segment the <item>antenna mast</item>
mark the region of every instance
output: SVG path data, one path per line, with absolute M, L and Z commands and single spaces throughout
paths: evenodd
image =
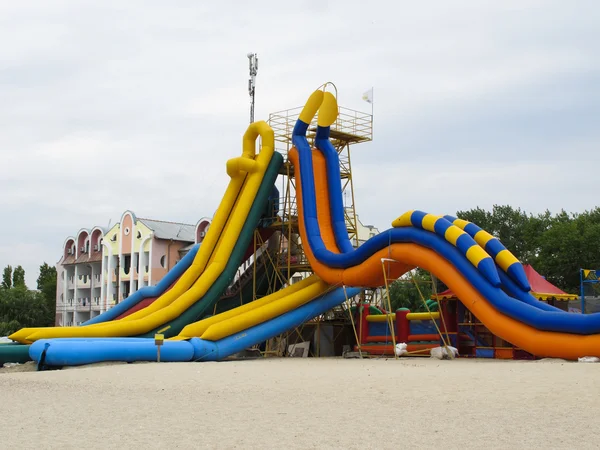
M 250 97 L 251 102 L 250 111 L 250 123 L 254 123 L 254 114 L 255 96 L 255 92 L 256 78 L 258 67 L 258 59 L 256 53 L 248 53 L 247 56 L 249 60 L 249 68 L 250 78 L 248 82 L 248 89 Z

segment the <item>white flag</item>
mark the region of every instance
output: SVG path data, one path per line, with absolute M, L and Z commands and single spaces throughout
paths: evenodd
M 373 88 L 372 88 L 366 92 L 362 95 L 362 99 L 367 102 L 369 103 L 373 103 Z

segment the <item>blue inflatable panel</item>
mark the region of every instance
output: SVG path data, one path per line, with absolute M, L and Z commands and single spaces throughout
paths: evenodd
M 52 366 L 74 366 L 109 361 L 121 361 L 125 362 L 144 361 L 157 361 L 157 349 L 153 339 L 137 340 L 111 339 L 101 340 L 47 340 L 44 346 L 46 350 L 45 359 L 45 364 Z M 164 341 L 160 351 L 161 362 L 179 362 L 190 361 L 194 354 L 194 348 L 189 341 Z M 36 359 L 30 354 L 35 361 L 39 363 L 40 353 Z
M 409 335 L 430 334 L 439 334 L 432 320 L 412 321 L 412 319 L 409 323 L 410 328 Z
M 207 341 L 198 338 L 194 338 L 189 341 L 194 346 L 194 361 L 217 361 L 239 352 L 251 346 L 265 341 L 299 325 L 329 310 L 335 306 L 345 301 L 346 294 L 350 298 L 360 293 L 360 289 L 347 287 L 345 295 L 343 288 L 338 288 L 294 310 L 268 321 L 215 342 Z
M 388 322 L 369 322 L 368 332 L 369 336 L 389 336 L 391 340 L 390 328 Z M 395 324 L 395 320 L 393 320 L 394 332 L 397 333 Z
M 494 358 L 494 350 L 492 349 L 487 349 L 477 348 L 476 351 L 476 357 L 481 358 Z
M 195 244 L 190 250 L 162 279 L 154 286 L 147 286 L 142 288 L 135 292 L 127 298 L 107 311 L 83 323 L 82 326 L 110 321 L 115 319 L 128 310 L 142 301 L 147 298 L 158 297 L 164 293 L 191 265 L 198 251 L 200 244 Z

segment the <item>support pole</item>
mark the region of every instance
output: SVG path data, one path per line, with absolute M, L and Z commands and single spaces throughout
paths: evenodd
M 395 359 L 398 359 L 398 355 L 396 353 L 396 341 L 394 329 L 394 322 L 391 318 L 390 313 L 391 315 L 391 303 L 388 284 L 387 275 L 385 269 L 385 263 L 382 258 L 381 264 L 382 262 L 382 267 L 387 296 L 387 303 L 388 314 L 386 314 L 387 319 L 392 339 L 394 356 Z
M 255 93 L 256 78 L 258 67 L 258 59 L 256 53 L 248 53 L 247 56 L 249 60 L 249 68 L 250 78 L 248 84 L 248 89 L 251 101 L 250 110 L 250 123 L 254 122 Z
M 358 334 L 356 328 L 353 315 L 351 309 L 351 304 L 349 299 L 347 295 L 346 287 L 344 284 L 343 288 L 345 296 L 345 299 L 352 326 L 356 341 L 357 341 L 357 347 L 360 359 L 362 359 L 362 352 L 360 339 Z M 359 301 L 358 309 L 359 307 L 359 312 L 362 318 L 362 306 Z M 361 322 L 362 325 L 362 319 Z
M 583 269 L 580 269 L 580 286 L 581 306 L 581 313 L 585 315 L 585 299 L 584 284 L 583 273 Z

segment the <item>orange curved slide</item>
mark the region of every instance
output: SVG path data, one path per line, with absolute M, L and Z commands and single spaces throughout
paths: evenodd
M 416 267 L 420 267 L 436 275 L 455 293 L 463 304 L 478 317 L 492 333 L 531 353 L 541 357 L 553 357 L 569 359 L 576 359 L 582 356 L 600 356 L 600 335 L 581 335 L 537 330 L 497 311 L 450 262 L 433 251 L 416 244 L 396 243 L 375 253 L 359 265 L 345 269 L 331 268 L 319 262 L 312 252 L 309 245 L 304 245 L 304 250 L 315 273 L 327 283 L 374 287 L 383 285 L 386 278 L 396 278 Z M 318 220 L 323 241 L 328 250 L 339 253 L 331 226 L 325 159 L 319 151 L 313 150 L 313 169 L 315 181 Z M 301 183 L 297 150 L 292 147 L 288 156 L 295 168 L 296 193 L 301 237 L 304 242 L 308 242 L 304 222 Z M 389 258 L 395 261 L 385 263 L 386 271 L 385 278 L 382 267 L 382 258 Z

